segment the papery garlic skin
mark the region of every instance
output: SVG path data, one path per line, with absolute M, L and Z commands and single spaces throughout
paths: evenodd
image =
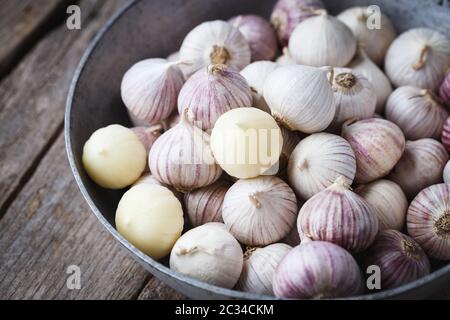
M 450 117 L 445 120 L 442 130 L 441 137 L 441 141 L 442 143 L 446 149 L 446 150 L 450 152 Z
M 445 102 L 448 107 L 450 107 L 450 68 L 447 72 L 447 74 L 439 89 L 439 95 L 441 99 Z
M 297 201 L 294 193 L 287 183 L 275 176 L 261 176 L 253 179 L 242 179 L 237 181 L 227 192 L 224 199 L 222 210 L 222 217 L 225 224 L 236 239 L 245 244 L 251 246 L 261 246 L 270 244 L 279 241 L 287 235 L 295 224 L 298 212 Z
M 449 158 L 447 151 L 441 143 L 433 139 L 428 138 L 414 141 L 407 141 L 405 150 L 401 158 L 392 171 L 389 176 L 390 179 L 398 184 L 411 200 L 420 191 L 427 187 L 441 182 L 444 168 Z
M 444 183 L 450 184 L 450 162 L 449 160 L 444 168 L 443 175 L 443 179 Z
M 244 255 L 244 263 L 242 273 L 236 287 L 237 290 L 264 295 L 273 296 L 273 277 L 276 269 L 280 262 L 292 248 L 291 246 L 281 243 L 276 243 L 260 248 L 250 248 Z
M 441 260 L 450 260 L 450 184 L 438 184 L 429 187 L 421 191 L 411 203 L 407 215 L 407 222 L 408 234 L 417 241 L 429 257 Z
M 383 179 L 380 179 L 368 184 L 359 186 L 354 191 L 363 198 L 372 208 L 379 220 L 379 230 L 393 229 L 401 231 L 405 224 L 407 210 L 409 203 L 404 193 L 398 184 L 392 181 Z
M 342 135 L 350 144 L 355 154 L 357 166 L 357 170 L 355 178 L 355 182 L 359 184 L 367 183 L 386 176 L 396 164 L 402 155 L 405 148 L 405 138 L 400 128 L 392 122 L 383 119 L 374 118 L 355 122 L 349 121 L 343 124 Z
M 275 62 L 280 66 L 293 65 L 297 64 L 296 63 L 292 57 L 289 52 L 288 47 L 284 47 L 282 51 L 284 53 L 277 58 Z
M 263 90 L 264 97 L 271 110 L 272 114 L 278 121 L 289 129 L 309 133 L 320 132 L 327 128 L 333 119 L 336 110 L 334 97 L 332 89 L 327 77 L 327 70 L 305 66 L 293 65 L 276 68 L 266 79 Z
M 357 263 L 350 253 L 338 246 L 332 243 L 321 241 L 312 241 L 293 248 L 283 259 L 275 271 L 273 282 L 273 289 L 276 296 L 282 298 L 293 299 L 297 298 L 312 299 L 348 297 L 360 294 L 364 291 L 364 282 L 361 271 Z
M 413 86 L 418 88 L 429 89 L 433 91 L 437 91 L 445 76 L 445 72 L 450 66 L 450 40 L 444 35 L 434 30 L 423 28 L 417 28 L 408 30 L 395 39 L 389 48 L 385 58 L 385 70 L 387 75 L 395 87 L 406 86 Z
M 408 86 L 398 88 L 392 93 L 387 102 L 385 115 L 387 119 L 397 124 L 403 131 L 407 139 L 411 140 L 415 140 L 423 138 L 439 138 L 441 134 L 444 124 L 449 115 L 448 111 L 440 103 L 436 96 L 430 91 Z
M 208 223 L 190 230 L 181 236 L 179 240 L 175 243 L 170 256 L 170 268 L 183 274 L 210 284 L 229 289 L 233 288 L 239 279 L 243 266 L 243 253 L 241 247 L 234 237 L 226 230 L 223 224 L 217 223 Z
M 333 184 L 339 176 L 343 176 L 347 184 L 351 185 L 356 173 L 356 161 L 354 153 L 349 143 L 341 137 L 336 135 L 325 133 L 317 133 L 309 136 L 301 141 L 294 150 L 289 160 L 288 169 L 288 174 L 289 182 L 299 196 L 306 200 Z

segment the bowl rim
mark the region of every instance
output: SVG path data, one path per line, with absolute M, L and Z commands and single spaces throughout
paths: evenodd
M 66 102 L 64 131 L 66 150 L 70 166 L 78 187 L 93 213 L 100 222 L 117 241 L 131 253 L 137 261 L 151 269 L 146 268 L 147 271 L 155 270 L 178 281 L 183 282 L 193 287 L 197 287 L 207 292 L 236 299 L 255 300 L 269 300 L 278 299 L 275 297 L 223 288 L 198 280 L 192 278 L 175 271 L 148 256 L 139 250 L 118 233 L 118 232 L 106 219 L 97 207 L 83 183 L 75 161 L 71 140 L 71 113 L 74 96 L 79 81 L 85 68 L 87 62 L 104 36 L 111 28 L 125 13 L 142 0 L 131 0 L 121 8 L 105 23 L 92 40 L 85 51 L 74 73 L 70 86 Z M 401 294 L 409 292 L 426 285 L 445 276 L 450 273 L 450 263 L 441 268 L 419 279 L 399 287 L 378 292 L 343 298 L 339 299 L 354 300 L 369 300 L 393 298 Z

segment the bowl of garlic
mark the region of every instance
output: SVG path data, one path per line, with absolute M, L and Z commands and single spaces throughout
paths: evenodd
M 80 190 L 98 220 L 150 273 L 181 293 L 194 299 L 373 299 L 426 297 L 450 282 L 450 199 L 448 142 L 450 47 L 450 8 L 424 1 L 231 0 L 157 1 L 137 0 L 128 4 L 108 22 L 89 47 L 74 76 L 66 107 L 65 134 L 69 161 Z

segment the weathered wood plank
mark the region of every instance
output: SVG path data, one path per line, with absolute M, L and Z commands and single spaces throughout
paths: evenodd
M 178 300 L 187 299 L 184 296 L 167 286 L 154 277 L 152 277 L 148 282 L 138 297 L 138 300 Z

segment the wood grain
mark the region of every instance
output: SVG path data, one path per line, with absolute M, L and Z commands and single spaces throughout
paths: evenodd
M 184 296 L 167 286 L 152 276 L 138 297 L 138 300 L 179 300 L 186 299 Z

